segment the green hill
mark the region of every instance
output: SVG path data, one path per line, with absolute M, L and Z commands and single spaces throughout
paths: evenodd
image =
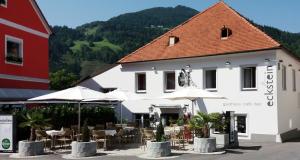
M 62 88 L 66 88 L 76 81 L 85 77 L 99 68 L 115 63 L 117 60 L 149 42 L 167 31 L 183 22 L 199 12 L 195 10 L 184 6 L 178 6 L 173 8 L 171 7 L 166 8 L 160 7 L 148 9 L 137 12 L 124 14 L 113 18 L 107 21 L 97 21 L 85 24 L 74 29 L 63 26 L 53 26 L 54 35 L 50 37 L 50 55 L 51 85 L 52 89 L 61 89 L 58 84 L 62 82 L 64 84 Z M 268 26 L 263 26 L 255 24 L 261 29 L 272 37 L 280 42 L 287 48 L 300 57 L 300 34 L 287 32 Z

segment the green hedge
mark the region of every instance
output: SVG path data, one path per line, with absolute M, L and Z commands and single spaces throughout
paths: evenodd
M 29 112 L 38 111 L 44 114 L 44 118 L 51 118 L 50 124 L 52 124 L 52 129 L 61 129 L 61 127 L 69 127 L 72 125 L 78 125 L 78 104 L 58 104 L 56 105 L 46 105 L 29 109 L 24 109 L 18 108 L 20 109 L 12 108 L 0 108 L 0 114 L 12 114 L 16 115 L 17 122 L 17 126 L 24 120 L 21 115 Z M 84 120 L 88 118 L 88 125 L 104 124 L 107 122 L 116 122 L 116 118 L 115 116 L 114 109 L 108 106 L 94 105 L 93 106 L 89 105 L 81 105 L 81 126 Z M 29 128 L 21 128 L 17 127 L 17 140 L 21 140 L 28 139 L 30 132 Z

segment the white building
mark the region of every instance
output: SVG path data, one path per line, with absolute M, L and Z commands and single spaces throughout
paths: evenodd
M 209 99 L 205 100 L 199 99 L 195 107 L 196 111 L 213 112 L 235 111 L 237 128 L 239 132 L 239 138 L 255 141 L 272 141 L 281 142 L 297 135 L 300 127 L 300 86 L 299 82 L 300 74 L 300 63 L 298 58 L 285 49 L 277 42 L 254 26 L 223 2 L 219 2 L 211 7 L 134 52 L 120 60 L 117 66 L 103 73 L 85 81 L 80 84 L 93 89 L 104 91 L 117 88 L 131 91 L 146 97 L 160 97 L 180 88 L 177 78 L 183 68 L 188 65 L 192 70 L 191 75 L 193 83 L 200 88 L 222 95 L 228 99 L 216 100 Z M 182 112 L 181 107 L 186 106 L 191 112 L 191 101 L 171 101 L 156 99 L 124 102 L 125 116 L 129 121 L 133 121 L 149 114 L 148 108 L 152 105 L 158 106 L 155 110 L 165 118 L 172 117 L 178 117 Z

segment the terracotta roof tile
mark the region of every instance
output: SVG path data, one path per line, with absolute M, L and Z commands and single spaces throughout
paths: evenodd
M 147 61 L 182 58 L 206 56 L 231 53 L 277 48 L 281 47 L 280 44 L 250 23 L 238 13 L 223 2 L 219 2 L 202 12 L 196 15 L 187 21 L 173 29 L 132 53 L 126 56 L 119 61 L 119 63 L 125 63 Z M 232 35 L 225 40 L 221 40 L 221 29 L 225 26 L 232 30 Z M 170 35 L 173 36 L 179 37 L 179 42 L 172 46 L 168 45 Z

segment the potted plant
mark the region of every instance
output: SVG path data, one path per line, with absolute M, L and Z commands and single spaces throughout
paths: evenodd
M 19 156 L 32 156 L 44 154 L 44 142 L 42 141 L 36 141 L 36 135 L 35 133 L 37 129 L 42 129 L 46 127 L 49 127 L 50 125 L 48 122 L 51 120 L 49 119 L 45 119 L 42 113 L 36 111 L 34 112 L 28 112 L 25 117 L 25 115 L 22 115 L 25 121 L 19 124 L 19 127 L 23 127 L 21 128 L 27 127 L 31 127 L 30 132 L 30 136 L 29 140 L 27 140 L 19 141 L 18 148 L 18 152 Z
M 177 126 L 184 126 L 185 122 L 183 117 L 182 117 L 178 118 L 178 120 L 176 122 Z
M 166 140 L 166 138 L 164 134 L 164 128 L 162 124 L 162 123 L 161 119 L 160 122 L 158 126 L 157 127 L 156 132 L 155 141 L 148 141 L 147 144 L 147 156 L 153 158 L 165 157 L 170 155 L 171 153 L 171 147 L 170 142 Z
M 189 125 L 190 129 L 194 130 L 196 134 L 196 136 L 194 139 L 194 151 L 202 153 L 206 153 L 215 152 L 216 150 L 216 138 L 214 137 L 210 137 L 210 130 L 211 126 L 214 121 L 214 118 L 212 114 L 213 113 L 209 114 L 203 112 L 199 112 L 190 120 Z
M 90 141 L 90 131 L 88 128 L 87 118 L 84 122 L 83 128 L 82 131 L 82 141 L 73 141 L 71 145 L 72 149 L 71 154 L 71 156 L 76 158 L 85 157 L 94 156 L 96 154 L 97 150 L 97 143 L 94 141 Z
M 215 137 L 216 139 L 216 143 L 219 148 L 225 148 L 229 146 L 229 134 L 226 133 L 227 122 L 224 114 L 216 113 L 211 113 L 212 122 L 211 129 L 211 137 Z

